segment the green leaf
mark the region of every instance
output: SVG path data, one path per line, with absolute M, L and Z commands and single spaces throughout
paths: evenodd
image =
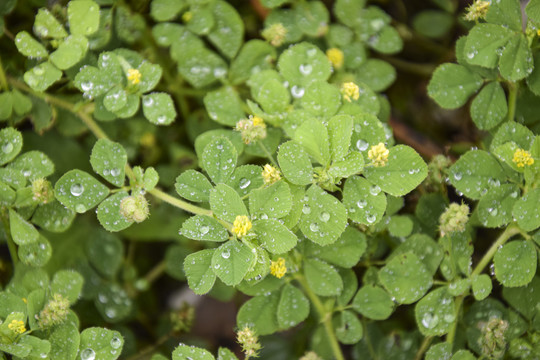
M 390 26 L 385 26 L 377 35 L 369 38 L 368 41 L 368 45 L 375 50 L 381 53 L 386 54 L 393 54 L 397 53 L 401 51 L 403 47 L 403 42 L 398 31 L 394 28 Z
M 516 122 L 511 121 L 503 123 L 498 129 L 493 138 L 490 145 L 490 151 L 493 152 L 500 146 L 510 141 L 512 141 L 524 149 L 529 149 L 531 146 L 536 136 L 525 126 Z
M 371 147 L 376 145 L 381 142 L 385 143 L 387 140 L 385 130 L 381 122 L 374 115 L 363 113 L 358 114 L 358 109 L 353 107 L 351 114 L 354 120 L 354 124 L 351 142 L 351 148 L 360 151 L 366 158 Z M 345 108 L 342 108 L 340 112 L 344 112 Z
M 426 354 L 425 360 L 450 360 L 452 355 L 452 346 L 453 345 L 448 342 L 441 342 L 430 347 Z
M 485 227 L 499 227 L 507 224 L 512 221 L 512 210 L 515 203 L 516 203 L 519 190 L 518 186 L 513 184 L 504 184 L 498 187 L 491 187 L 485 195 L 479 201 L 477 209 L 478 218 Z
M 318 37 L 324 34 L 328 31 L 328 24 L 330 20 L 330 15 L 325 5 L 320 1 L 313 1 L 311 2 L 301 3 L 296 7 L 296 18 L 297 26 L 307 35 L 313 37 Z
M 172 360 L 189 360 L 193 359 L 200 360 L 214 360 L 215 358 L 211 353 L 204 349 L 198 348 L 182 344 L 175 348 L 172 354 Z
M 154 20 L 160 22 L 172 20 L 177 17 L 181 10 L 186 6 L 186 2 L 183 0 L 153 0 L 151 3 L 150 14 Z
M 37 35 L 42 38 L 50 38 L 59 39 L 67 37 L 68 35 L 64 28 L 58 20 L 50 13 L 48 9 L 44 8 L 40 8 L 36 16 L 34 26 L 34 30 Z
M 109 279 L 113 279 L 122 265 L 124 258 L 124 247 L 122 241 L 116 236 L 100 230 L 100 231 L 93 232 L 92 240 L 85 243 L 85 252 L 90 264 L 104 277 Z
M 528 76 L 533 70 L 533 60 L 531 50 L 527 39 L 523 33 L 510 38 L 505 47 L 500 58 L 499 67 L 500 73 L 502 77 L 510 81 L 518 81 Z
M 36 179 L 48 177 L 50 175 L 54 173 L 54 165 L 47 155 L 39 151 L 28 151 L 18 157 L 8 165 L 8 168 L 24 176 L 28 180 L 32 181 Z
M 369 319 L 378 320 L 385 320 L 391 315 L 394 309 L 394 303 L 388 293 L 382 288 L 371 285 L 364 285 L 358 292 L 354 298 L 352 305 L 353 309 Z
M 17 48 L 20 53 L 27 57 L 34 58 L 40 58 L 47 57 L 48 53 L 44 46 L 39 42 L 32 37 L 29 33 L 25 31 L 21 31 L 16 35 L 15 40 L 15 44 Z
M 470 351 L 466 350 L 459 350 L 452 356 L 451 360 L 476 360 L 476 358 Z
M 508 109 L 506 98 L 506 96 L 499 82 L 491 82 L 484 87 L 472 102 L 470 111 L 472 120 L 479 129 L 484 130 L 488 130 L 499 124 L 506 116 Z
M 295 133 L 294 138 L 295 141 L 302 145 L 309 155 L 322 165 L 327 166 L 330 162 L 330 151 L 329 146 L 328 133 L 325 125 L 322 124 L 319 120 L 313 119 L 305 122 L 299 126 Z
M 39 234 L 33 225 L 27 221 L 13 209 L 9 209 L 10 229 L 11 235 L 14 242 L 18 245 L 22 245 L 34 243 L 38 240 Z
M 3 206 L 9 206 L 13 204 L 16 198 L 16 193 L 11 187 L 6 184 L 2 182 L 0 182 L 0 205 Z
M 244 196 L 250 193 L 254 190 L 259 188 L 263 186 L 264 182 L 262 175 L 262 171 L 260 167 L 256 165 L 244 165 L 236 168 L 233 174 L 227 182 L 227 185 L 231 186 L 240 196 Z
M 227 221 L 233 223 L 236 217 L 240 215 L 248 215 L 248 212 L 242 200 L 236 191 L 227 185 L 223 184 L 218 184 L 210 194 L 210 206 L 215 215 L 219 218 Z
M 413 229 L 414 224 L 410 217 L 403 215 L 392 215 L 387 221 L 387 228 L 391 236 L 397 237 L 404 238 L 410 235 Z
M 42 236 L 39 236 L 37 241 L 31 243 L 23 244 L 18 247 L 18 255 L 21 262 L 30 266 L 35 267 L 41 267 L 45 266 L 50 259 L 52 254 L 52 248 L 48 240 Z
M 72 35 L 67 37 L 53 53 L 51 53 L 49 58 L 51 63 L 55 65 L 58 69 L 63 70 L 69 69 L 82 60 L 86 54 L 88 47 L 88 41 L 85 36 L 79 35 Z
M 341 105 L 341 95 L 339 90 L 337 87 L 322 80 L 318 80 L 311 83 L 306 87 L 304 96 L 300 99 L 301 106 L 311 114 L 319 117 L 328 118 L 335 114 Z
M 531 0 L 527 5 L 525 9 L 525 11 L 528 17 L 533 20 L 537 23 L 540 23 L 540 2 L 537 0 Z
M 17 130 L 11 127 L 6 127 L 0 131 L 0 165 L 3 165 L 13 160 L 20 152 L 22 148 L 23 144 L 23 139 L 21 133 Z
M 142 96 L 142 107 L 144 115 L 148 120 L 154 124 L 159 125 L 168 125 L 172 123 L 175 119 L 177 115 L 174 105 L 173 101 L 170 95 L 165 93 L 153 93 L 151 94 Z
M 218 356 L 217 360 L 238 360 L 238 359 L 234 353 L 230 350 L 226 348 L 220 347 L 218 351 Z
M 246 245 L 236 240 L 230 240 L 219 247 L 214 253 L 212 257 L 212 267 L 214 272 L 226 285 L 233 286 L 238 285 L 243 279 L 256 259 L 251 249 Z
M 327 264 L 327 263 L 317 259 L 308 259 L 310 258 L 304 260 L 304 273 L 308 284 L 314 293 L 321 296 L 336 296 L 340 294 L 343 289 L 343 282 L 339 274 L 333 266 Z
M 364 165 L 364 158 L 361 153 L 354 151 L 350 151 L 343 160 L 333 163 L 328 171 L 329 175 L 336 179 L 346 178 L 359 173 L 363 171 Z
M 13 104 L 13 109 L 17 115 L 24 115 L 28 113 L 32 110 L 33 104 L 31 99 L 27 96 L 16 90 L 12 90 Z
M 456 161 L 449 169 L 449 179 L 451 184 L 460 192 L 472 199 L 476 200 L 481 198 L 487 192 L 488 188 L 505 181 L 505 177 L 504 170 L 494 157 L 486 151 L 480 150 L 473 150 L 467 152 Z
M 540 303 L 540 277 L 535 276 L 530 283 L 522 287 L 503 287 L 502 291 L 502 295 L 506 302 L 523 315 L 526 319 L 531 320 L 538 312 L 538 307 Z
M 474 277 L 471 282 L 473 294 L 475 299 L 479 301 L 483 300 L 489 296 L 491 292 L 492 288 L 492 284 L 490 276 L 482 273 L 481 275 Z
M 516 219 L 518 224 L 520 228 L 527 232 L 532 231 L 540 227 L 540 210 L 538 206 L 540 202 L 540 189 L 536 188 L 530 190 L 514 204 L 512 211 L 512 216 Z
M 349 148 L 353 129 L 353 120 L 351 116 L 345 115 L 335 115 L 328 122 L 328 132 L 330 147 L 331 161 L 336 162 L 344 159 L 349 152 Z
M 337 0 L 334 6 L 334 12 L 339 21 L 348 26 L 353 28 L 359 25 L 361 21 L 361 15 L 364 9 L 366 2 L 365 0 Z
M 334 243 L 344 231 L 347 224 L 347 212 L 344 205 L 334 197 L 313 184 L 307 191 L 303 202 L 304 206 L 302 210 L 302 214 L 299 225 L 302 232 L 307 238 L 320 245 L 326 245 Z
M 94 300 L 94 304 L 97 309 L 103 318 L 104 319 L 111 323 L 116 323 L 122 321 L 132 313 L 133 307 L 133 303 L 126 291 L 119 284 L 107 282 L 108 283 L 102 283 L 99 289 L 97 296 Z
M 201 166 L 208 174 L 214 184 L 218 184 L 226 182 L 230 177 L 234 171 L 237 161 L 237 151 L 232 143 L 227 138 L 221 137 L 212 141 L 207 145 L 205 147 L 201 157 Z
M 94 33 L 98 30 L 100 18 L 99 15 L 100 8 L 93 0 L 77 0 L 69 2 L 67 10 L 68 19 L 70 31 L 73 34 L 86 36 Z
M 534 244 L 530 241 L 518 241 L 520 240 L 507 243 L 495 253 L 494 259 L 495 275 L 498 281 L 506 287 L 517 287 L 524 286 L 531 282 L 536 272 L 537 264 L 537 252 Z
M 215 19 L 213 14 L 209 6 L 190 6 L 190 12 L 192 15 L 190 20 L 186 23 L 186 27 L 195 34 L 200 35 L 205 35 L 209 33 L 213 29 L 215 25 Z
M 226 241 L 229 237 L 226 229 L 218 221 L 211 217 L 201 215 L 197 215 L 188 219 L 182 224 L 181 233 L 183 235 L 190 239 L 196 240 L 215 241 L 219 242 Z
M 280 292 L 275 291 L 268 295 L 256 296 L 244 303 L 238 312 L 237 317 L 237 326 L 240 328 L 247 326 L 255 330 L 257 335 L 266 335 L 271 334 L 278 330 L 280 326 L 278 322 L 277 315 L 280 297 Z
M 127 104 L 128 96 L 127 92 L 119 85 L 115 85 L 111 90 L 109 90 L 106 94 L 103 99 L 103 104 L 107 110 L 111 112 L 115 112 L 119 111 L 124 108 Z
M 3 105 L 0 109 L 0 120 L 6 120 L 11 118 L 14 109 L 13 108 L 13 94 L 10 92 L 2 92 L 4 93 L 0 93 L 0 101 L 1 101 Z
M 346 310 L 334 316 L 333 323 L 334 329 L 335 327 L 336 336 L 341 343 L 346 344 L 355 344 L 360 341 L 363 336 L 363 326 L 356 314 L 348 310 Z
M 65 298 L 69 300 L 70 304 L 76 303 L 81 293 L 84 279 L 79 273 L 71 270 L 61 270 L 56 272 L 50 285 L 51 293 L 56 295 L 56 293 L 60 294 Z
M 64 174 L 55 184 L 55 197 L 65 206 L 79 213 L 83 213 L 89 210 L 106 198 L 109 193 L 109 189 L 99 182 L 86 172 L 79 170 L 71 170 Z
M 514 34 L 510 29 L 495 24 L 481 23 L 473 27 L 469 33 L 465 44 L 464 51 L 466 55 L 466 61 L 471 64 L 489 68 L 494 68 L 497 64 L 499 59 L 500 49 L 504 48 L 506 44 Z
M 125 229 L 132 225 L 134 221 L 126 219 L 120 212 L 120 207 L 121 201 L 125 198 L 129 196 L 128 192 L 122 191 L 112 195 L 100 203 L 97 210 L 97 217 L 100 223 L 105 229 L 109 231 L 114 232 L 120 231 Z
M 350 269 L 338 269 L 343 282 L 344 286 L 343 290 L 337 299 L 338 305 L 344 306 L 348 304 L 352 299 L 358 289 L 358 280 L 356 275 L 354 271 Z
M 408 193 L 417 187 L 427 176 L 427 166 L 415 150 L 410 147 L 403 145 L 398 145 L 389 149 L 388 163 L 384 166 L 380 167 L 366 167 L 364 170 L 364 175 L 368 180 L 377 185 L 385 192 L 395 196 L 402 196 Z
M 207 86 L 217 81 L 219 76 L 225 73 L 226 69 L 226 64 L 223 59 L 213 52 L 199 45 L 200 46 L 192 46 L 182 52 L 182 56 L 177 59 L 178 63 L 178 72 L 192 85 L 196 88 Z
M 420 300 L 415 307 L 415 316 L 418 327 L 421 333 L 426 336 L 440 336 L 448 333 L 456 321 L 455 308 L 453 297 L 447 293 L 447 290 L 443 287 L 432 291 Z
M 331 66 L 329 61 L 321 50 L 314 45 L 303 42 L 289 48 L 282 53 L 278 61 L 278 67 L 280 72 L 287 81 L 292 85 L 296 85 L 305 86 L 315 80 L 327 80 L 331 74 Z
M 241 47 L 243 42 L 244 32 L 244 23 L 238 13 L 233 6 L 222 0 L 216 0 L 213 7 L 213 15 L 216 22 L 215 29 L 208 34 L 208 38 L 212 44 L 218 48 L 226 57 L 233 58 Z
M 180 175 L 176 178 L 175 187 L 177 193 L 182 197 L 188 200 L 196 202 L 209 202 L 210 191 L 214 188 L 213 187 L 207 178 L 201 173 L 197 171 L 193 170 L 187 170 Z
M 310 308 L 310 303 L 301 290 L 291 284 L 287 284 L 282 288 L 277 310 L 277 318 L 280 329 L 286 329 L 297 325 L 306 319 L 309 314 Z
M 66 360 L 70 360 L 75 359 L 79 348 L 80 338 L 79 332 L 74 324 L 67 322 L 54 328 L 49 338 L 51 345 L 49 356 L 51 359 Z
M 284 86 L 282 82 L 276 79 L 269 79 L 268 81 L 264 82 L 260 88 L 259 88 L 255 98 L 265 112 L 270 113 L 277 113 L 285 111 L 288 106 L 290 102 L 290 94 L 286 87 Z
M 396 71 L 393 66 L 386 62 L 378 59 L 370 59 L 357 69 L 357 78 L 362 82 L 369 86 L 374 91 L 384 91 L 396 80 Z
M 229 77 L 234 85 L 239 84 L 248 80 L 251 74 L 271 68 L 271 61 L 275 61 L 276 57 L 276 52 L 275 48 L 266 42 L 257 39 L 253 39 L 245 43 L 237 56 L 231 63 L 229 71 Z
M 424 234 L 418 233 L 412 235 L 395 249 L 389 257 L 389 260 L 399 255 L 411 252 L 419 258 L 429 272 L 433 275 L 435 274 L 443 258 L 443 252 L 439 244 L 438 244 L 430 237 Z
M 457 64 L 445 63 L 437 68 L 433 74 L 428 86 L 428 95 L 438 103 L 442 107 L 448 109 L 454 109 L 462 106 L 466 103 L 470 96 L 476 92 L 483 84 L 482 77 L 463 66 Z
M 292 207 L 292 202 L 291 193 L 289 187 L 285 181 L 279 181 L 271 185 L 260 189 L 253 190 L 250 195 L 249 200 L 249 205 L 250 213 L 253 219 L 281 218 L 287 215 L 290 211 Z
M 125 177 L 125 167 L 127 163 L 127 155 L 122 145 L 106 139 L 99 139 L 95 144 L 91 152 L 90 162 L 94 171 L 115 186 L 120 187 L 124 185 Z
M 308 155 L 304 149 L 298 144 L 292 141 L 290 141 L 280 145 L 278 155 L 278 160 L 281 170 L 289 182 L 298 185 L 306 185 L 311 183 L 312 179 L 313 168 Z
M 33 214 L 32 221 L 33 223 L 46 230 L 53 232 L 63 232 L 69 228 L 75 217 L 75 212 L 65 207 L 59 202 L 55 200 L 46 204 L 40 205 Z
M 95 359 L 112 360 L 116 359 L 120 356 L 124 344 L 124 340 L 121 334 L 117 331 L 102 328 L 92 327 L 82 331 L 80 337 L 80 347 L 79 347 L 81 359 L 89 359 L 94 355 Z
M 454 18 L 448 12 L 435 10 L 426 10 L 420 12 L 414 17 L 413 22 L 413 26 L 414 30 L 418 32 L 424 36 L 432 38 L 440 38 L 444 37 L 451 28 L 454 22 Z
M 255 254 L 256 261 L 253 267 L 249 269 L 248 273 L 245 276 L 245 283 L 250 284 L 256 284 L 264 280 L 270 271 L 271 261 L 268 252 L 261 246 L 251 249 L 251 251 Z
M 212 258 L 215 251 L 213 248 L 192 253 L 187 256 L 184 261 L 184 269 L 188 282 L 189 287 L 195 294 L 202 295 L 210 291 L 213 286 L 216 279 L 216 276 L 212 268 Z
M 107 71 L 102 71 L 95 67 L 91 66 L 85 66 L 75 75 L 74 84 L 85 96 L 92 98 L 105 94 L 115 83 L 106 75 L 113 76 L 115 75 Z M 113 56 L 109 54 L 107 55 L 110 59 Z M 114 63 L 114 60 L 110 61 Z M 120 79 L 115 79 L 120 81 Z
M 235 126 L 237 122 L 247 117 L 243 109 L 242 101 L 234 88 L 230 87 L 222 87 L 222 88 L 207 93 L 204 98 L 204 105 L 211 119 L 221 124 L 231 126 Z
M 488 7 L 488 11 L 486 17 L 486 21 L 493 24 L 498 24 L 511 29 L 515 31 L 522 32 L 522 11 L 520 6 L 519 1 L 511 0 L 502 0 L 492 4 Z
M 289 230 L 286 226 L 282 224 L 278 221 L 273 219 L 267 219 L 265 220 L 259 220 L 254 222 L 253 226 L 253 230 L 257 235 L 260 242 L 267 250 L 274 254 L 282 254 L 287 252 L 296 246 L 298 240 L 295 234 Z
M 24 77 L 24 81 L 34 90 L 39 92 L 43 92 L 62 77 L 62 72 L 49 62 L 44 62 L 25 72 Z
M 332 246 L 322 246 L 309 242 L 305 244 L 305 252 L 307 256 L 317 257 L 334 265 L 346 268 L 350 268 L 356 265 L 366 250 L 367 244 L 366 236 L 360 232 L 349 226 Z
M 418 257 L 411 252 L 408 252 L 395 257 L 389 261 L 379 272 L 379 279 L 382 284 L 390 294 L 398 303 L 405 304 L 410 304 L 415 302 L 421 298 L 428 290 L 432 284 L 432 277 L 429 271 L 424 265 Z
M 376 223 L 382 219 L 387 205 L 386 197 L 378 185 L 374 185 L 362 177 L 358 176 L 351 176 L 345 183 L 343 194 L 343 204 L 348 208 L 348 215 L 351 220 L 367 225 L 371 225 Z

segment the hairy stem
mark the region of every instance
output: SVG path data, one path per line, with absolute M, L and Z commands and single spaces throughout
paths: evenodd
M 269 159 L 273 166 L 279 169 L 279 166 L 267 148 L 261 141 L 257 141 L 257 143 L 262 150 L 265 154 L 268 159 Z
M 207 209 L 202 208 L 179 199 L 172 196 L 156 188 L 148 192 L 155 197 L 160 199 L 176 207 L 194 214 L 212 216 L 212 211 Z
M 423 359 L 423 356 L 424 354 L 427 350 L 433 339 L 433 337 L 432 336 L 428 336 L 426 337 L 425 337 L 420 347 L 415 356 L 414 360 L 419 360 Z
M 301 286 L 308 297 L 311 301 L 319 315 L 320 319 L 324 326 L 328 341 L 329 341 L 335 358 L 337 360 L 343 360 L 345 359 L 335 334 L 332 322 L 332 311 L 325 308 L 320 299 L 311 289 L 309 285 L 305 279 L 302 275 L 296 274 L 295 278 Z

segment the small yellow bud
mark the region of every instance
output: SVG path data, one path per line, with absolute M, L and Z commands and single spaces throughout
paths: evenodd
M 146 147 L 150 148 L 155 146 L 156 142 L 156 138 L 154 134 L 150 132 L 145 132 L 141 137 L 139 140 L 140 144 L 144 147 Z
M 262 175 L 265 185 L 270 185 L 280 180 L 281 178 L 279 170 L 272 166 L 273 165 L 266 164 L 263 168 Z
M 375 167 L 382 167 L 386 165 L 388 161 L 389 151 L 385 146 L 383 143 L 380 143 L 376 145 L 371 147 L 371 148 L 368 152 L 368 156 L 369 158 L 372 162 Z
M 490 1 L 476 0 L 475 2 L 468 7 L 466 8 L 467 12 L 465 16 L 465 19 L 469 21 L 476 21 L 480 19 L 484 19 L 488 11 L 490 3 Z
M 244 236 L 251 230 L 252 226 L 252 224 L 248 217 L 244 215 L 240 215 L 235 218 L 233 225 L 232 232 L 239 238 L 243 237 Z
M 9 330 L 10 330 L 17 334 L 21 334 L 25 332 L 26 331 L 25 324 L 23 321 L 19 320 L 12 320 L 8 325 Z
M 514 153 L 512 161 L 516 164 L 516 166 L 521 168 L 527 166 L 533 165 L 534 164 L 534 160 L 532 157 L 530 152 L 522 149 L 517 149 Z
M 28 302 L 26 298 L 22 298 L 22 300 L 26 305 Z
M 130 84 L 135 85 L 139 84 L 141 80 L 142 76 L 142 75 L 139 70 L 135 69 L 132 68 L 127 71 L 127 78 L 130 83 Z
M 282 45 L 287 33 L 287 29 L 280 23 L 274 23 L 268 27 L 263 30 L 261 34 L 263 38 L 269 42 L 273 47 L 278 47 Z
M 185 12 L 182 16 L 182 19 L 184 23 L 186 23 L 190 22 L 193 17 L 193 13 L 189 11 Z
M 335 69 L 339 69 L 343 66 L 344 62 L 344 55 L 342 51 L 340 49 L 336 48 L 331 48 L 326 51 L 326 53 L 327 57 L 332 64 Z
M 280 279 L 286 274 L 287 270 L 285 263 L 285 259 L 283 258 L 278 258 L 278 260 L 277 261 L 273 261 L 272 260 L 270 269 L 271 275 L 275 276 L 275 277 Z
M 537 36 L 540 36 L 540 30 L 539 28 L 536 32 Z
M 351 98 L 354 100 L 358 100 L 360 95 L 359 88 L 355 83 L 351 82 L 346 82 L 348 83 L 343 83 L 341 88 L 341 92 L 343 96 L 348 102 L 352 102 Z
M 250 116 L 249 118 L 238 121 L 236 125 L 235 130 L 241 132 L 242 139 L 245 144 L 250 144 L 251 142 L 265 138 L 267 134 L 266 129 L 266 125 L 263 120 L 263 119 L 257 116 Z

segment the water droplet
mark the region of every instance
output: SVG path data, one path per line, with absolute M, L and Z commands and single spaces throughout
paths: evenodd
M 110 174 L 114 177 L 119 176 L 120 174 L 120 169 L 116 168 L 112 168 L 114 169 L 111 169 Z
M 324 222 L 328 222 L 330 218 L 330 214 L 326 212 L 321 212 L 319 216 L 319 219 Z
M 303 96 L 305 92 L 304 88 L 300 87 L 296 85 L 293 85 L 291 89 L 291 95 L 295 98 L 299 98 L 303 97 Z
M 81 353 L 81 357 L 80 355 L 81 360 L 94 360 L 96 355 L 94 350 L 90 348 L 86 348 L 88 349 L 84 349 Z
M 76 183 L 71 186 L 70 191 L 72 195 L 77 197 L 81 195 L 84 191 L 84 187 L 82 184 Z
M 302 74 L 307 76 L 307 75 L 311 74 L 313 68 L 312 67 L 310 64 L 302 64 L 301 66 L 300 64 L 299 70 Z
M 7 144 L 2 145 L 2 151 L 6 154 L 8 154 L 12 152 L 13 150 L 13 144 L 10 142 L 5 143 Z
M 242 178 L 241 180 L 240 178 L 239 186 L 241 189 L 245 189 L 246 188 L 251 184 L 251 182 L 250 180 L 246 178 Z
M 358 208 L 362 209 L 367 205 L 367 201 L 363 199 L 360 200 L 356 203 L 358 207 Z
M 359 151 L 363 151 L 367 150 L 367 149 L 369 145 L 365 140 L 361 139 L 360 139 L 356 142 L 356 146 Z
M 457 182 L 458 181 L 462 179 L 462 173 L 460 172 L 455 172 L 454 174 L 454 178 Z
M 454 322 L 455 318 L 456 317 L 452 314 L 446 314 L 443 319 L 444 319 L 445 322 L 450 323 Z
M 422 324 L 425 328 L 432 329 L 438 324 L 439 320 L 437 315 L 434 315 L 428 312 L 426 312 L 423 317 L 422 320 Z
M 86 210 L 85 206 L 81 204 L 77 204 L 79 205 L 76 205 L 75 210 L 77 213 L 84 213 Z
M 153 98 L 149 97 L 148 97 L 143 100 L 143 105 L 144 105 L 148 107 L 148 106 L 152 106 L 154 102 Z
M 367 214 L 366 219 L 367 222 L 371 224 L 375 222 L 376 218 L 376 216 L 372 214 Z
M 302 209 L 302 212 L 307 215 L 311 213 L 311 209 L 309 205 L 304 205 Z
M 117 349 L 121 347 L 123 342 L 121 338 L 115 336 L 115 337 L 112 338 L 110 344 L 113 349 Z
M 229 250 L 226 250 L 222 252 L 221 255 L 224 259 L 228 259 L 230 256 L 231 255 Z
M 313 232 L 318 232 L 319 230 L 319 225 L 316 223 L 311 223 L 310 226 L 310 230 Z
M 370 190 L 370 192 L 373 196 L 377 196 L 381 191 L 381 188 L 377 185 L 373 185 L 372 187 L 371 185 L 369 192 Z
M 202 226 L 201 226 L 200 230 L 200 234 L 203 235 L 207 234 L 209 231 L 209 227 L 205 225 L 204 225 Z

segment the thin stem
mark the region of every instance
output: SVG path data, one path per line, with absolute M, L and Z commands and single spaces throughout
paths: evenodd
M 466 295 L 461 295 L 456 298 L 455 305 L 455 320 L 453 323 L 451 328 L 446 337 L 446 342 L 453 344 L 455 337 L 457 329 L 457 325 L 459 321 L 459 316 L 463 302 L 464 299 Z
M 311 301 L 319 315 L 320 319 L 323 324 L 335 358 L 337 360 L 343 360 L 345 359 L 340 346 L 335 335 L 332 322 L 332 311 L 326 310 L 319 297 L 312 291 L 304 277 L 302 275 L 296 274 L 295 278 L 301 286 L 308 297 Z
M 171 334 L 166 334 L 160 338 L 153 344 L 141 350 L 136 354 L 135 354 L 131 356 L 126 360 L 133 360 L 138 359 L 147 358 L 147 355 L 154 352 L 158 347 L 162 345 L 168 340 L 171 338 Z
M 160 199 L 172 205 L 181 209 L 197 215 L 203 215 L 212 216 L 212 211 L 210 210 L 199 207 L 174 197 L 156 188 L 148 192 L 155 197 Z
M 516 225 L 510 225 L 497 239 L 488 250 L 472 272 L 470 277 L 473 277 L 480 274 L 489 263 L 492 259 L 499 247 L 505 244 L 509 239 L 515 235 L 520 233 L 521 230 Z
M 155 266 L 145 275 L 144 279 L 150 284 L 160 277 L 165 271 L 166 269 L 166 261 L 162 261 Z
M 508 121 L 514 121 L 515 115 L 516 106 L 517 94 L 519 86 L 519 83 L 515 82 L 507 82 L 509 94 L 508 95 Z
M 6 237 L 9 251 L 12 261 L 15 266 L 17 265 L 19 261 L 16 244 L 14 242 L 11 235 L 10 229 L 10 225 L 6 211 L 4 211 L 6 210 L 2 211 L 2 221 L 4 226 L 4 230 Z
M 424 354 L 427 350 L 433 339 L 432 335 L 427 337 L 425 337 L 420 347 L 415 356 L 414 360 L 420 360 L 422 359 Z
M 6 91 L 10 90 L 9 89 L 8 83 L 6 77 L 3 66 L 2 61 L 0 56 L 0 87 L 4 89 Z
M 274 167 L 279 168 L 279 166 L 271 154 L 266 147 L 262 142 L 263 141 L 257 141 L 258 144 L 261 149 L 262 149 L 266 156 L 271 162 Z
M 430 77 L 434 70 L 435 70 L 436 66 L 432 64 L 428 64 L 414 63 L 388 56 L 382 56 L 382 60 L 383 59 L 394 66 L 398 69 L 402 71 L 410 73 L 424 77 Z

